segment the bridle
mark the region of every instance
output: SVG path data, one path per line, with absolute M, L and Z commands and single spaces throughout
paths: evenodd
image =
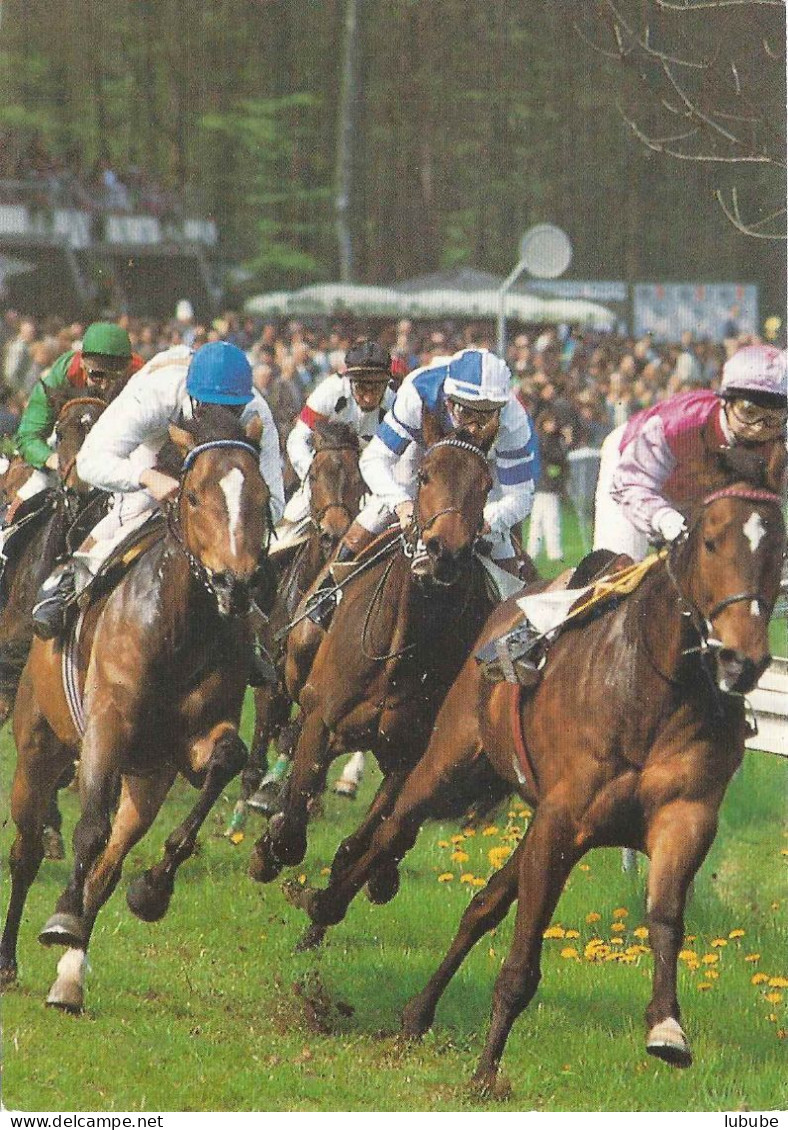
M 405 536 L 404 549 L 406 556 L 413 557 L 419 543 L 424 541 L 424 536 L 439 518 L 449 514 L 457 514 L 467 525 L 467 520 L 462 510 L 456 506 L 449 506 L 437 511 L 424 522 L 419 519 L 419 498 L 418 494 L 411 524 Z M 448 437 L 438 441 L 429 447 L 425 455 L 425 459 L 433 452 L 441 448 L 449 447 L 469 452 L 478 458 L 483 465 L 485 473 L 491 482 L 488 461 L 482 449 L 467 441 L 452 437 Z M 481 516 L 478 527 L 470 539 L 472 545 L 481 534 L 483 518 Z
M 722 611 L 736 603 L 745 602 L 755 603 L 760 610 L 768 610 L 771 604 L 761 593 L 753 591 L 744 591 L 731 594 L 722 598 L 703 616 L 695 604 L 682 590 L 674 570 L 674 555 L 683 549 L 690 539 L 702 519 L 702 510 L 715 501 L 726 498 L 735 498 L 756 503 L 766 503 L 781 507 L 782 501 L 777 493 L 764 489 L 730 486 L 713 492 L 702 500 L 701 512 L 688 533 L 677 543 L 672 543 L 666 558 L 666 567 L 671 581 L 679 596 L 679 603 L 691 613 L 697 629 L 706 646 L 715 646 L 708 636 L 708 628 Z
M 227 439 L 219 439 L 200 444 L 191 449 L 185 457 L 181 470 L 178 493 L 165 507 L 167 530 L 171 534 L 178 549 L 186 559 L 191 573 L 213 598 L 218 601 L 219 597 L 217 586 L 218 574 L 211 570 L 191 551 L 186 543 L 180 521 L 180 511 L 188 473 L 199 456 L 208 450 L 227 449 L 243 451 L 254 456 L 256 467 L 260 452 L 246 441 Z M 267 551 L 273 525 L 269 501 L 266 507 L 266 534 L 263 550 Z

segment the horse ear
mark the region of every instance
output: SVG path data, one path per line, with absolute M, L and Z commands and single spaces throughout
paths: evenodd
M 498 433 L 500 421 L 500 413 L 493 413 L 478 435 L 475 441 L 478 447 L 487 455 Z
M 439 418 L 437 413 L 424 406 L 422 414 L 422 432 L 425 448 L 428 448 L 439 441 L 443 436 Z
M 182 457 L 195 446 L 194 438 L 188 431 L 171 423 L 168 428 L 169 437 L 171 441 L 180 452 Z
M 783 494 L 786 487 L 786 466 L 788 459 L 784 443 L 774 443 L 767 461 L 765 477 L 767 487 L 779 494 Z
M 255 414 L 250 419 L 246 425 L 245 430 L 247 438 L 255 444 L 259 444 L 263 431 L 263 422 L 260 416 Z

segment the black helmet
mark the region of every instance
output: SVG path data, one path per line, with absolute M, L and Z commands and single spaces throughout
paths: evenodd
M 388 380 L 391 373 L 391 357 L 388 350 L 375 341 L 367 340 L 359 340 L 347 351 L 345 359 L 346 373 L 352 379 L 355 374 L 363 374 L 369 379 L 377 378 Z

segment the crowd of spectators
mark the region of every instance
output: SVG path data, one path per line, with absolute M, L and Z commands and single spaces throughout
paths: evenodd
M 180 207 L 181 196 L 167 191 L 154 179 L 135 166 L 118 170 L 106 159 L 85 170 L 75 154 L 56 155 L 36 137 L 20 147 L 14 134 L 0 131 L 0 203 L 22 203 L 45 209 L 60 208 L 94 212 L 133 213 L 162 218 L 176 213 Z
M 687 332 L 678 343 L 657 343 L 647 334 L 638 339 L 565 327 L 548 327 L 512 335 L 506 354 L 519 397 L 537 423 L 544 413 L 553 418 L 568 449 L 599 446 L 606 435 L 636 411 L 668 396 L 698 386 L 715 387 L 728 352 L 755 339 L 750 334 L 720 342 L 696 341 Z M 181 343 L 194 347 L 213 340 L 229 340 L 248 352 L 256 385 L 271 405 L 282 446 L 308 394 L 325 376 L 342 368 L 347 347 L 359 336 L 374 336 L 389 348 L 395 361 L 395 380 L 400 380 L 411 370 L 472 343 L 496 349 L 490 324 L 398 322 L 265 320 L 228 311 L 213 320 L 199 321 L 187 300 L 181 301 L 172 320 L 161 321 L 124 316 L 117 320 L 128 329 L 134 350 L 146 360 L 167 347 Z M 0 327 L 2 370 L 0 374 L 0 436 L 12 435 L 32 386 L 61 353 L 78 345 L 85 326 L 53 317 L 38 320 L 7 310 Z

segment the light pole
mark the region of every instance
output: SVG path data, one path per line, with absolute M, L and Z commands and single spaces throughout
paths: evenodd
M 520 243 L 518 263 L 497 291 L 498 322 L 497 327 L 497 343 L 499 356 L 504 357 L 506 346 L 506 315 L 505 311 L 506 297 L 512 287 L 525 270 L 534 278 L 557 278 L 567 270 L 572 258 L 572 245 L 566 233 L 554 225 L 545 223 L 533 226 L 523 236 Z

